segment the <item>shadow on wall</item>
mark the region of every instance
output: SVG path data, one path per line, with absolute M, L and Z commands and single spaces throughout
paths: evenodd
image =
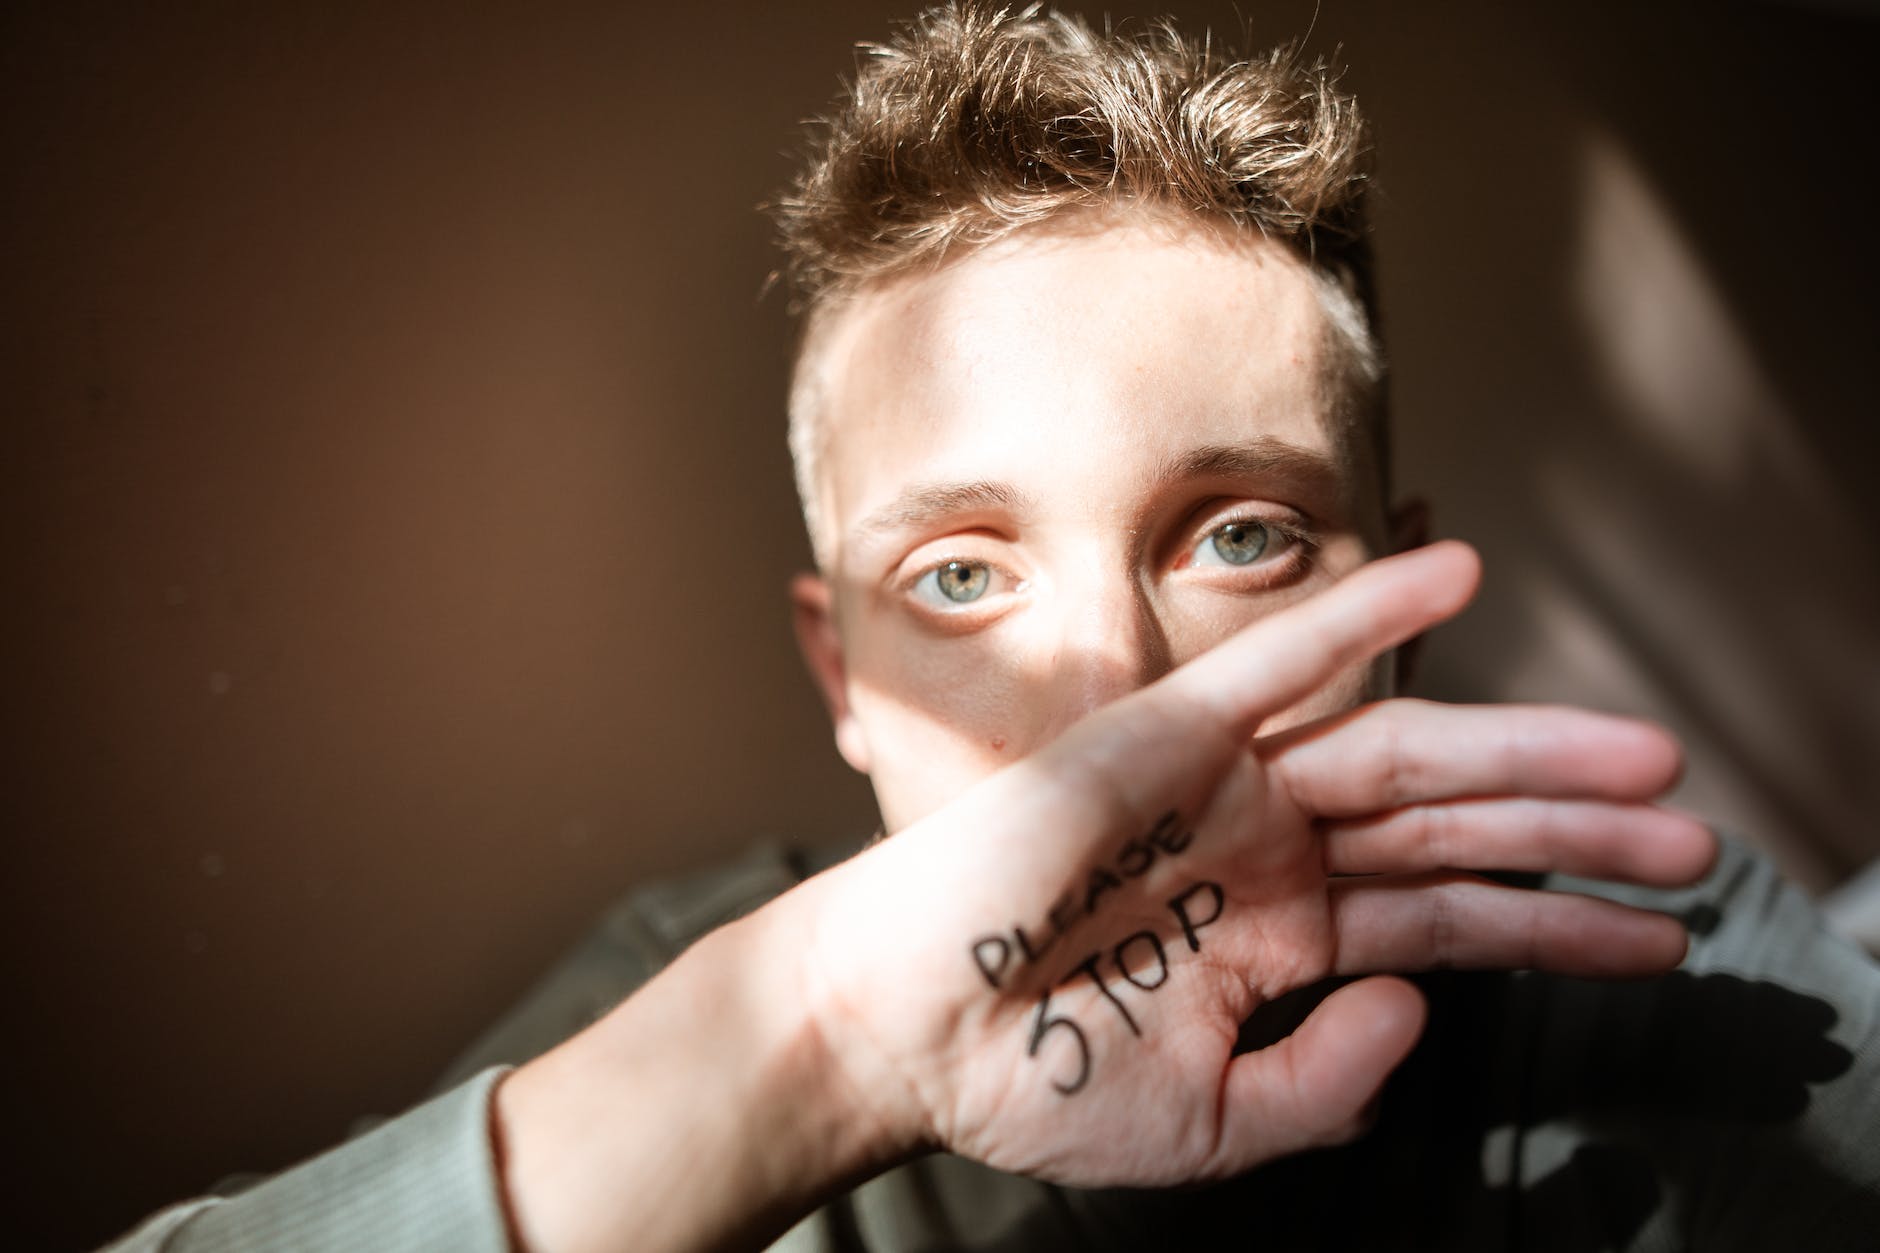
M 1851 204 L 1852 118 L 1872 115 L 1873 90 L 1857 67 L 1876 44 L 1874 28 L 1748 6 L 1729 23 L 1693 24 L 1685 10 L 1594 5 L 1499 14 L 1472 8 L 1468 20 L 1418 29 L 1398 68 L 1427 53 L 1473 71 L 1385 84 L 1383 273 L 1407 485 L 1435 496 L 1439 523 L 1485 548 L 1491 584 L 1478 610 L 1431 641 L 1427 688 L 1448 698 L 1569 700 L 1658 717 L 1684 736 L 1692 760 L 1680 801 L 1764 845 L 1801 881 L 1820 891 L 1872 858 L 1880 711 L 1880 521 L 1863 480 L 1880 461 L 1861 362 L 1873 334 L 1874 243 Z M 1807 98 L 1810 125 L 1782 103 Z

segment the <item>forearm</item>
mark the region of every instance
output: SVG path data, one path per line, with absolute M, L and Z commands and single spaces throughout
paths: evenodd
M 618 1249 L 671 1250 L 761 1246 L 830 1195 L 904 1157 L 910 1145 L 881 1126 L 840 1083 L 803 992 L 799 903 L 790 900 L 705 937 L 656 979 L 594 1026 L 509 1077 L 497 1091 L 493 1115 L 506 1197 L 518 1243 L 534 1253 L 574 1253 Z

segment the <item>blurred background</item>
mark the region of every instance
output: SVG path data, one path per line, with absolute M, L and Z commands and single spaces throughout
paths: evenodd
M 623 890 L 774 837 L 815 844 L 868 831 L 868 792 L 839 762 L 791 641 L 783 586 L 807 558 L 789 480 L 781 410 L 791 326 L 763 281 L 774 260 L 758 205 L 787 179 L 799 121 L 820 111 L 866 40 L 913 4 L 467 5 L 385 0 L 319 6 L 23 4 L 0 16 L 5 516 L 9 690 L 5 944 L 17 1233 L 28 1247 L 81 1247 L 235 1170 L 274 1170 L 339 1138 L 356 1115 L 401 1109 Z M 1431 641 L 1423 690 L 1453 699 L 1560 699 L 1662 717 L 1692 746 L 1685 802 L 1763 845 L 1811 891 L 1833 890 L 1880 850 L 1880 504 L 1874 395 L 1876 247 L 1869 192 L 1880 41 L 1871 6 L 1847 2 L 1322 3 L 1146 6 L 1269 43 L 1309 33 L 1308 52 L 1337 56 L 1378 126 L 1380 279 L 1394 357 L 1402 487 L 1434 501 L 1439 530 L 1480 544 L 1491 576 L 1481 604 Z

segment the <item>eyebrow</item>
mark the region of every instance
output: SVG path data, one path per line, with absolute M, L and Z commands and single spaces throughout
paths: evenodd
M 1018 512 L 1030 508 L 1030 498 L 1010 485 L 996 481 L 980 480 L 967 482 L 942 482 L 917 485 L 865 518 L 856 527 L 856 538 L 867 540 L 902 531 L 922 529 L 939 520 L 958 514 L 995 509 Z
M 1270 436 L 1241 443 L 1199 446 L 1164 462 L 1156 471 L 1154 481 L 1163 484 L 1203 478 L 1252 479 L 1283 479 L 1314 495 L 1337 494 L 1343 482 L 1342 468 L 1335 458 Z M 988 480 L 918 484 L 863 519 L 854 530 L 855 539 L 864 543 L 902 532 L 921 530 L 955 515 L 992 510 L 1021 513 L 1031 510 L 1031 498 L 1008 483 Z
M 1284 479 L 1317 496 L 1340 496 L 1345 477 L 1342 465 L 1334 456 L 1271 437 L 1262 437 L 1243 443 L 1228 445 L 1202 445 L 1164 462 L 1157 472 L 1157 481 L 1164 484 L 1201 478 L 1262 479 Z

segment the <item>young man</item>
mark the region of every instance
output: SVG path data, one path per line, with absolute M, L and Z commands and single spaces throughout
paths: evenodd
M 177 1249 L 294 1239 L 329 1247 L 703 1248 L 787 1238 L 795 1247 L 1132 1247 L 1225 1233 L 1273 1247 L 1593 1247 L 1851 1245 L 1874 1231 L 1873 1092 L 1880 995 L 1862 958 L 1806 931 L 1805 908 L 1739 853 L 1698 893 L 1657 898 L 1709 933 L 1687 969 L 1680 922 L 1612 901 L 1516 886 L 1474 871 L 1562 872 L 1666 889 L 1698 881 L 1717 854 L 1699 823 L 1651 805 L 1677 774 L 1677 748 L 1655 728 L 1558 708 L 1458 709 L 1391 700 L 1395 648 L 1463 606 L 1477 578 L 1473 555 L 1455 544 L 1417 550 L 1417 512 L 1388 509 L 1382 390 L 1363 232 L 1363 131 L 1351 102 L 1284 55 L 1240 64 L 1164 33 L 1102 38 L 1068 19 L 935 11 L 874 58 L 782 214 L 807 323 L 791 402 L 792 444 L 820 572 L 794 587 L 799 632 L 847 761 L 871 777 L 890 838 L 790 890 L 779 866 L 640 898 L 562 984 L 475 1059 L 510 1062 L 367 1138 L 225 1204 L 173 1215 Z M 630 990 L 661 945 L 683 955 L 600 1021 L 531 1061 L 583 998 Z M 1460 977 L 1416 987 L 1390 974 L 1448 967 L 1547 970 L 1565 978 Z M 1058 1189 L 1206 1184 L 1210 1189 L 1140 1193 Z M 1577 976 L 1656 976 L 1653 982 L 1606 986 Z M 1840 1110 L 1809 1097 L 1831 1080 Z

